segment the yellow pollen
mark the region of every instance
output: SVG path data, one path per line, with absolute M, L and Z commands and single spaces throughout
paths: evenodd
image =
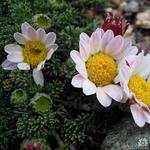
M 33 67 L 35 67 L 42 61 L 46 58 L 47 54 L 47 49 L 43 43 L 39 41 L 29 41 L 25 44 L 25 48 L 24 46 L 23 51 L 24 61 L 29 64 Z
M 112 83 L 117 74 L 117 65 L 114 59 L 110 56 L 106 54 L 102 53 L 97 53 L 95 54 L 90 56 L 86 63 L 86 67 L 89 79 L 90 80 L 94 83 L 97 85 L 95 86 L 104 86 L 109 84 Z
M 128 85 L 130 92 L 136 93 L 135 94 L 137 98 L 138 99 L 144 103 L 148 106 L 150 107 L 150 83 L 147 81 L 142 77 L 135 75 L 134 76 L 133 75 L 129 81 Z M 132 99 L 131 102 L 132 103 L 133 103 Z

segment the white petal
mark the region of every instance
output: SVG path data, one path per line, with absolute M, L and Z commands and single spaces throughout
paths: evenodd
M 24 22 L 21 26 L 21 30 L 23 34 L 27 35 L 27 29 L 32 26 L 28 23 L 26 22 Z
M 22 55 L 23 54 L 9 54 L 7 57 L 8 61 L 10 61 L 14 63 L 22 62 L 24 59 Z
M 36 69 L 38 71 L 44 68 L 45 62 L 47 60 L 42 61 L 40 64 L 39 63 Z
M 126 54 L 129 56 L 130 55 L 136 55 L 138 52 L 138 48 L 135 46 L 131 46 L 128 51 L 130 53 Z
M 82 65 L 76 65 L 76 70 L 85 78 L 87 78 L 88 74 L 87 76 L 87 72 L 86 69 L 85 64 L 80 64 Z
M 70 55 L 73 60 L 76 64 L 80 64 L 79 65 L 84 63 L 83 60 L 82 60 L 79 52 L 75 50 L 71 51 Z
M 116 83 L 128 82 L 132 74 L 132 73 L 131 69 L 127 66 L 123 66 L 120 68 L 119 66 L 119 72 L 115 79 L 114 80 L 115 84 Z
M 108 95 L 113 99 L 119 102 L 121 102 L 121 101 L 123 97 L 123 92 L 122 88 L 118 85 L 111 84 L 113 85 L 108 85 L 104 87 L 103 86 L 103 91 L 104 89 L 105 93 L 107 93 L 107 95 Z
M 39 28 L 36 32 L 37 32 L 37 40 L 44 42 L 45 42 L 46 37 L 46 33 L 44 29 Z
M 36 69 L 33 69 L 33 78 L 36 84 L 39 85 L 44 86 L 44 79 L 43 74 L 41 70 L 37 71 Z
M 56 34 L 53 32 L 49 32 L 46 37 L 46 41 L 45 42 L 47 45 L 52 44 L 54 44 L 56 40 Z
M 114 57 L 115 58 L 116 58 L 122 49 L 123 47 L 124 42 L 123 38 L 119 35 L 117 36 L 116 36 L 109 42 L 104 51 L 106 53 Z
M 128 54 L 130 50 L 130 48 L 132 44 L 131 40 L 127 39 L 124 39 L 124 43 L 119 53 L 117 54 L 116 59 L 119 60 L 123 58 L 127 55 L 128 55 Z
M 141 60 L 140 60 L 137 58 L 139 61 L 139 62 L 136 67 L 134 71 L 134 73 L 139 75 L 145 78 L 146 79 L 150 73 L 150 68 L 146 66 L 149 66 L 150 64 L 150 56 L 148 53 L 145 57 L 144 55 Z
M 112 30 L 108 30 L 103 34 L 102 39 L 101 45 L 102 51 L 105 50 L 105 49 L 107 45 L 111 40 L 114 36 L 113 31 Z
M 139 127 L 143 127 L 145 124 L 145 118 L 143 113 L 140 107 L 136 104 L 132 105 L 130 107 L 133 118 L 135 122 Z
M 102 37 L 104 33 L 104 30 L 100 28 L 98 28 L 97 27 L 96 32 L 98 32 L 99 36 Z
M 14 33 L 14 37 L 16 41 L 20 44 L 25 45 L 25 43 L 26 43 L 28 39 L 22 34 L 18 32 L 16 33 Z
M 50 51 L 48 52 L 46 60 L 49 60 L 52 56 L 54 52 L 53 48 L 52 50 L 48 50 Z
M 95 53 L 98 52 L 100 49 L 101 48 L 101 34 L 100 35 L 98 31 L 96 31 L 92 33 L 91 37 L 90 37 L 90 47 L 91 47 L 91 51 L 92 51 L 92 53 Z M 101 33 L 101 32 L 100 32 Z
M 90 95 L 95 94 L 97 89 L 94 83 L 93 83 L 89 80 L 85 80 L 83 83 L 82 88 L 83 86 L 83 93 L 86 95 Z
M 80 55 L 82 59 L 82 60 L 86 61 L 88 58 L 90 54 L 90 45 L 89 40 L 90 40 L 88 35 L 85 33 L 81 33 L 80 36 L 79 46 L 80 48 L 79 47 L 80 51 Z
M 20 70 L 30 70 L 30 66 L 26 63 L 18 63 L 17 66 Z
M 55 52 L 57 50 L 58 46 L 57 44 L 49 44 L 48 46 L 47 44 L 47 49 L 50 50 L 52 50 L 52 48 Z
M 90 38 L 89 37 L 86 33 L 82 32 L 80 35 L 80 41 L 82 42 L 89 43 Z M 89 46 L 89 48 L 90 48 L 90 47 Z
M 31 40 L 37 40 L 38 36 L 35 29 L 33 27 L 29 27 L 27 30 L 27 37 Z
M 150 112 L 143 111 L 144 115 L 146 119 L 146 122 L 150 124 Z
M 15 63 L 13 63 L 7 60 L 5 60 L 2 64 L 3 69 L 8 70 L 13 70 L 17 68 L 17 64 Z
M 106 107 L 110 106 L 112 102 L 112 98 L 105 93 L 103 89 L 104 88 L 98 87 L 97 90 L 96 94 L 97 98 L 101 105 L 104 105 L 102 106 Z
M 18 45 L 14 44 L 9 44 L 4 47 L 5 52 L 7 52 L 9 54 L 21 54 L 22 52 L 22 47 Z
M 71 82 L 72 85 L 77 88 L 82 88 L 83 82 L 86 80 L 79 74 L 78 74 L 74 76 Z

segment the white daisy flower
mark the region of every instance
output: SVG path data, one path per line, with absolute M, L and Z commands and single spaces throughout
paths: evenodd
M 130 106 L 131 112 L 135 122 L 139 127 L 143 127 L 144 126 L 146 122 L 150 124 L 150 75 L 150 67 L 149 69 L 150 63 L 150 56 L 148 53 L 145 57 L 143 51 L 138 55 L 134 56 L 130 56 L 126 57 L 124 61 L 122 62 L 120 66 L 120 70 L 118 75 L 116 79 L 116 82 L 120 82 L 120 83 L 123 88 L 125 93 L 126 93 L 127 99 L 129 99 Z
M 56 38 L 56 34 L 52 32 L 46 34 L 44 30 L 40 28 L 37 30 L 36 30 L 30 25 L 26 22 L 21 25 L 21 29 L 22 33 L 17 32 L 14 35 L 15 40 L 21 45 L 13 44 L 9 44 L 4 47 L 5 52 L 7 52 L 8 53 L 7 58 L 2 64 L 2 67 L 7 70 L 12 70 L 17 68 L 21 70 L 30 70 L 30 68 L 33 68 L 33 78 L 36 84 L 38 85 L 38 84 L 42 86 L 44 85 L 44 78 L 41 70 L 44 66 L 46 60 L 49 60 L 54 52 L 58 47 L 55 43 Z
M 122 88 L 118 85 L 113 83 L 115 79 L 118 74 L 118 70 L 120 69 L 118 64 L 124 57 L 125 56 L 132 54 L 136 54 L 138 50 L 135 46 L 132 46 L 131 41 L 127 39 L 124 39 L 121 35 L 115 36 L 112 30 L 108 30 L 104 33 L 103 29 L 98 28 L 90 37 L 85 33 L 81 33 L 80 36 L 79 46 L 80 48 L 79 52 L 75 50 L 71 51 L 71 57 L 75 63 L 76 65 L 76 70 L 77 70 L 79 74 L 75 75 L 72 80 L 72 85 L 77 88 L 83 88 L 83 93 L 86 95 L 91 95 L 96 93 L 97 98 L 101 104 L 105 107 L 109 106 L 111 104 L 112 100 L 113 99 L 120 102 L 121 101 L 123 97 L 123 93 Z

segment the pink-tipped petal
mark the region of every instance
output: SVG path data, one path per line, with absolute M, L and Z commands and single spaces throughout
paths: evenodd
M 18 63 L 17 66 L 20 70 L 30 70 L 30 66 L 26 63 Z
M 27 35 L 27 29 L 32 26 L 28 23 L 26 22 L 24 22 L 21 26 L 21 30 L 23 34 Z
M 82 88 L 83 86 L 83 93 L 86 95 L 90 95 L 95 94 L 97 89 L 94 83 L 93 83 L 89 80 L 85 80 L 83 83 Z
M 119 60 L 123 58 L 127 55 L 128 55 L 130 48 L 132 44 L 131 40 L 127 39 L 124 39 L 124 43 L 122 48 L 118 54 L 117 53 L 116 59 Z
M 22 47 L 18 45 L 14 44 L 9 44 L 4 47 L 5 52 L 7 52 L 9 54 L 21 54 L 22 52 Z
M 141 109 L 138 105 L 139 104 L 133 104 L 135 105 L 131 105 L 130 107 L 133 118 L 135 122 L 139 127 L 143 127 L 145 124 L 145 120 L 146 122 L 145 117 L 142 110 Z
M 37 40 L 37 34 L 35 29 L 31 27 L 30 26 L 27 30 L 27 37 L 31 40 Z
M 88 58 L 90 54 L 90 45 L 89 40 L 90 40 L 88 35 L 85 33 L 81 33 L 80 36 L 79 46 L 80 48 L 79 47 L 80 51 L 80 55 L 82 59 L 82 60 L 86 61 Z
M 104 90 L 102 89 L 104 88 L 98 87 L 97 90 L 96 94 L 97 98 L 101 105 L 104 105 L 102 106 L 106 107 L 110 106 L 112 102 L 112 98 L 106 94 Z
M 111 40 L 114 36 L 114 35 L 112 31 L 113 30 L 107 30 L 103 35 L 102 37 L 101 44 L 102 51 L 105 50 L 105 49 L 107 45 Z
M 122 51 L 123 46 L 124 42 L 123 38 L 119 35 L 113 38 L 112 39 L 108 44 L 105 49 L 104 52 L 114 57 L 115 58 L 119 55 L 120 51 Z
M 18 63 L 23 61 L 24 59 L 22 55 L 23 54 L 11 54 L 7 56 L 8 61 L 15 63 Z
M 41 70 L 37 71 L 36 69 L 33 69 L 33 78 L 36 84 L 39 85 L 44 86 L 44 79 L 43 74 Z
M 56 39 L 56 34 L 53 32 L 49 32 L 46 37 L 46 42 L 45 40 L 46 45 L 53 44 L 55 43 Z
M 80 35 L 80 41 L 82 42 L 89 43 L 90 39 L 88 35 L 86 33 L 82 32 Z M 90 47 L 89 46 L 89 48 L 90 48 Z
M 83 60 L 82 60 L 79 52 L 75 50 L 71 51 L 70 55 L 73 61 L 77 64 L 79 64 L 79 65 L 84 63 Z
M 39 28 L 36 32 L 37 32 L 37 40 L 42 41 L 44 44 L 46 37 L 46 33 L 44 29 Z
M 108 85 L 104 87 L 103 88 L 103 89 L 107 95 L 108 95 L 113 99 L 119 102 L 121 102 L 121 101 L 123 97 L 123 92 L 122 88 L 118 85 L 117 85 L 111 84 L 113 85 Z
M 97 28 L 96 31 L 98 33 L 101 38 L 102 38 L 103 34 L 104 34 L 104 30 L 100 28 Z
M 78 74 L 74 76 L 71 82 L 72 85 L 77 88 L 82 88 L 83 82 L 86 80 L 79 74 Z
M 85 78 L 87 78 L 88 77 L 86 69 L 85 64 L 80 64 L 82 65 L 76 65 L 76 70 Z
M 2 64 L 3 69 L 8 70 L 13 70 L 17 68 L 17 64 L 15 63 L 13 63 L 7 60 L 5 60 Z
M 90 38 L 90 45 L 92 53 L 96 53 L 96 52 L 100 51 L 101 47 L 101 33 L 100 31 L 100 35 L 98 31 L 94 31 L 96 32 L 93 32 Z
M 14 37 L 16 41 L 20 44 L 25 45 L 28 39 L 22 34 L 18 32 L 16 33 L 14 33 Z

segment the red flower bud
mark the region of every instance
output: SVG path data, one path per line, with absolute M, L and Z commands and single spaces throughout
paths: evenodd
M 120 35 L 124 35 L 124 34 L 126 31 L 129 25 L 128 21 L 122 17 L 115 15 L 111 15 L 113 14 L 109 13 L 105 16 L 104 20 L 104 24 L 103 22 L 102 28 L 105 32 L 106 31 L 109 29 L 113 31 L 115 36 Z

